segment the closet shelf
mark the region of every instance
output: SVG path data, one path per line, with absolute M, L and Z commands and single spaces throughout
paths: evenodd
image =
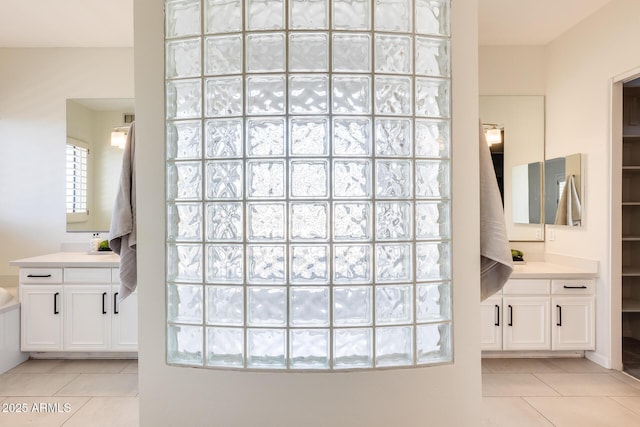
M 623 235 L 622 238 L 623 241 L 640 241 L 640 236 L 638 235 Z
M 622 202 L 622 206 L 640 206 L 640 201 L 636 202 Z
M 640 276 L 640 267 L 623 266 L 622 271 L 622 276 Z
M 640 312 L 640 300 L 636 299 L 627 298 L 623 298 L 622 303 L 622 312 Z
M 623 172 L 640 172 L 640 166 L 635 166 L 635 165 L 633 166 L 623 166 L 622 168 Z

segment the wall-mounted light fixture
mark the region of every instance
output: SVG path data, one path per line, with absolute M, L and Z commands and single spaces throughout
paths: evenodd
M 126 148 L 125 147 L 127 135 L 128 135 L 129 127 L 123 127 L 115 127 L 111 133 L 111 146 L 116 146 L 122 149 Z
M 483 124 L 483 128 L 484 130 L 487 143 L 490 146 L 494 144 L 498 144 L 502 143 L 502 132 L 503 128 L 501 125 L 493 124 Z

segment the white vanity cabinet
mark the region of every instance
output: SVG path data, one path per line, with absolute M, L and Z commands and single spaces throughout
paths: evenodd
M 595 311 L 594 280 L 553 280 L 552 285 L 552 296 L 551 300 L 552 312 L 552 350 L 595 350 Z
M 494 296 L 487 299 L 481 303 L 481 346 L 483 350 L 502 350 L 502 297 L 496 297 Z

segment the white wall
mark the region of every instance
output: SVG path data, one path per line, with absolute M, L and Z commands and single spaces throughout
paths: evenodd
M 546 55 L 544 46 L 479 46 L 479 87 L 480 95 L 544 95 L 546 91 Z
M 453 2 L 452 14 L 454 33 L 452 43 L 454 79 L 453 92 L 453 235 L 454 364 L 429 368 L 347 373 L 285 373 L 281 374 L 207 370 L 167 366 L 165 362 L 165 333 L 164 214 L 164 160 L 163 7 L 158 0 L 135 0 L 135 51 L 140 52 L 135 58 L 138 216 L 146 220 L 138 222 L 138 257 L 140 337 L 139 350 L 140 412 L 141 426 L 193 425 L 306 427 L 321 426 L 422 426 L 426 425 L 461 426 L 477 425 L 480 414 L 479 283 L 479 199 L 477 186 L 468 184 L 477 181 L 478 165 L 477 1 Z
M 66 135 L 65 115 L 67 98 L 133 98 L 133 48 L 91 48 L 15 49 L 5 48 L 0 50 L 0 151 L 0 257 L 0 276 L 17 276 L 17 268 L 7 265 L 10 260 L 59 251 L 62 242 L 88 242 L 90 234 L 66 233 L 64 168 Z

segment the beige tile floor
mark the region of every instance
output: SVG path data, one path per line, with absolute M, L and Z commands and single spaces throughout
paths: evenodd
M 640 426 L 640 381 L 619 372 L 607 370 L 585 359 L 484 359 L 482 364 L 483 386 L 483 412 L 481 425 L 488 427 L 556 426 L 561 427 L 613 427 Z M 138 411 L 137 360 L 30 360 L 0 376 L 0 427 L 36 426 L 41 427 L 98 427 L 102 426 L 133 427 L 138 426 Z
M 640 427 L 640 381 L 619 372 L 607 370 L 583 358 L 575 359 L 483 359 L 482 364 L 483 388 L 483 410 L 482 425 L 486 427 L 543 426 L 570 427 Z
M 138 425 L 138 396 L 137 361 L 133 360 L 29 360 L 0 376 L 0 427 L 19 427 L 23 426 L 52 427 L 134 427 Z

